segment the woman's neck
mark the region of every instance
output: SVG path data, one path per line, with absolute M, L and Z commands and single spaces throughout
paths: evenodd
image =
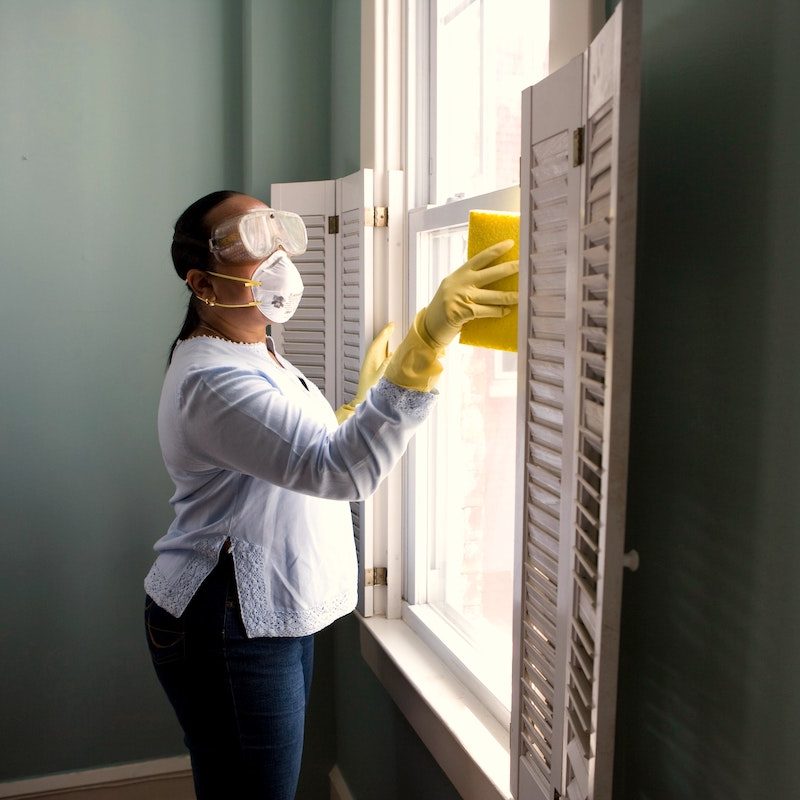
M 260 329 L 260 333 L 250 332 L 250 338 L 241 338 L 237 332 L 240 330 L 231 326 L 218 326 L 205 321 L 202 318 L 191 334 L 199 336 L 209 335 L 224 339 L 232 342 L 242 344 L 265 343 L 266 339 L 266 333 L 264 329 Z M 274 353 L 268 349 L 269 356 L 274 361 L 277 366 L 283 368 L 283 366 Z
M 265 325 L 254 328 L 243 327 L 232 323 L 220 317 L 216 317 L 211 319 L 201 316 L 197 329 L 234 342 L 247 343 L 264 343 L 266 338 Z

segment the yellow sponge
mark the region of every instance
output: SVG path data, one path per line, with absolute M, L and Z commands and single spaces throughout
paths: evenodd
M 502 263 L 519 259 L 519 243 L 520 217 L 519 213 L 472 210 L 469 217 L 467 258 L 470 258 L 491 245 L 512 238 L 515 243 L 514 247 L 492 263 Z M 517 352 L 517 334 L 518 312 L 516 306 L 510 314 L 502 318 L 476 319 L 463 326 L 459 341 L 464 344 L 513 352 Z M 490 284 L 486 288 L 508 291 L 518 291 L 518 276 L 516 274 Z

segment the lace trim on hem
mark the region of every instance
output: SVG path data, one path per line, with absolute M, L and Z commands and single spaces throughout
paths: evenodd
M 312 608 L 273 610 L 268 601 L 264 577 L 266 565 L 263 549 L 244 541 L 232 539 L 235 573 L 243 623 L 248 637 L 271 636 L 303 636 L 318 632 L 340 617 L 353 611 L 358 601 L 355 580 L 352 589 L 345 590 Z M 155 561 L 145 579 L 143 587 L 159 606 L 177 618 L 181 616 L 199 587 L 217 564 L 221 547 L 227 536 L 223 535 L 198 542 L 188 563 L 175 579 L 169 581 Z
M 266 564 L 263 548 L 237 539 L 233 549 L 234 563 L 241 615 L 247 636 L 251 638 L 262 636 L 304 636 L 321 630 L 338 618 L 352 611 L 356 607 L 357 595 L 355 581 L 352 589 L 345 590 L 313 607 L 305 609 L 286 609 L 276 610 L 269 604 L 267 590 L 264 579 Z
M 393 408 L 419 422 L 423 421 L 427 416 L 432 406 L 436 401 L 438 392 L 422 392 L 398 386 L 385 379 L 381 378 L 374 390 L 389 401 Z
M 217 564 L 221 547 L 228 535 L 223 535 L 212 538 L 204 539 L 194 545 L 194 554 L 176 579 L 168 580 L 159 567 L 158 560 L 153 564 L 144 582 L 144 587 L 147 592 L 159 606 L 177 618 L 182 615 L 200 585 Z

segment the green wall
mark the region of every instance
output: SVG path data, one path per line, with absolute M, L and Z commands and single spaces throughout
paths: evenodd
M 330 0 L 244 0 L 245 30 L 244 110 L 245 128 L 245 177 L 247 191 L 259 197 L 268 198 L 271 183 L 330 179 L 330 150 L 331 38 L 332 8 Z
M 361 0 L 332 0 L 331 29 L 331 46 L 332 50 L 330 111 L 331 119 L 330 144 L 331 177 L 338 178 L 352 173 L 360 169 L 360 34 Z
M 415 732 L 361 656 L 359 641 L 359 622 L 351 615 L 334 623 L 335 642 L 336 732 L 337 755 L 336 762 L 355 800 L 458 800 L 459 795 Z
M 321 0 L 0 0 L 0 190 L 3 196 L 0 314 L 0 399 L 2 403 L 0 487 L 5 553 L 0 565 L 3 618 L 0 652 L 0 781 L 183 753 L 182 735 L 150 665 L 143 632 L 143 579 L 153 559 L 152 544 L 169 526 L 171 485 L 163 468 L 156 437 L 155 416 L 168 346 L 179 328 L 187 298 L 168 261 L 172 223 L 190 202 L 212 189 L 252 187 L 264 196 L 271 181 L 327 178 L 330 174 L 330 8 Z M 335 756 L 333 709 L 333 632 L 320 636 L 301 797 L 320 797 Z
M 735 798 L 800 797 L 797 751 L 800 697 L 794 681 L 800 670 L 800 603 L 795 590 L 800 552 L 797 447 L 800 350 L 794 304 L 800 295 L 800 225 L 798 136 L 800 84 L 800 7 L 795 1 L 754 3 L 749 0 L 663 0 L 645 3 L 644 14 L 637 276 L 627 544 L 640 551 L 641 568 L 625 578 L 615 798 Z

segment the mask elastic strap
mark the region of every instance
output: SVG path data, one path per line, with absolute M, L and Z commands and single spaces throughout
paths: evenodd
M 210 300 L 205 299 L 198 296 L 194 295 L 199 300 L 210 307 L 231 308 L 246 308 L 259 306 L 259 303 L 253 302 L 242 304 L 225 304 Z
M 243 304 L 225 304 L 205 299 L 193 293 L 198 300 L 211 307 L 232 308 L 241 308 L 256 307 L 261 304 L 255 301 Z M 231 280 L 243 283 L 248 287 L 259 286 L 262 284 L 258 281 L 253 281 L 249 279 L 240 278 L 235 276 L 230 276 L 208 270 L 207 274 L 224 279 Z

